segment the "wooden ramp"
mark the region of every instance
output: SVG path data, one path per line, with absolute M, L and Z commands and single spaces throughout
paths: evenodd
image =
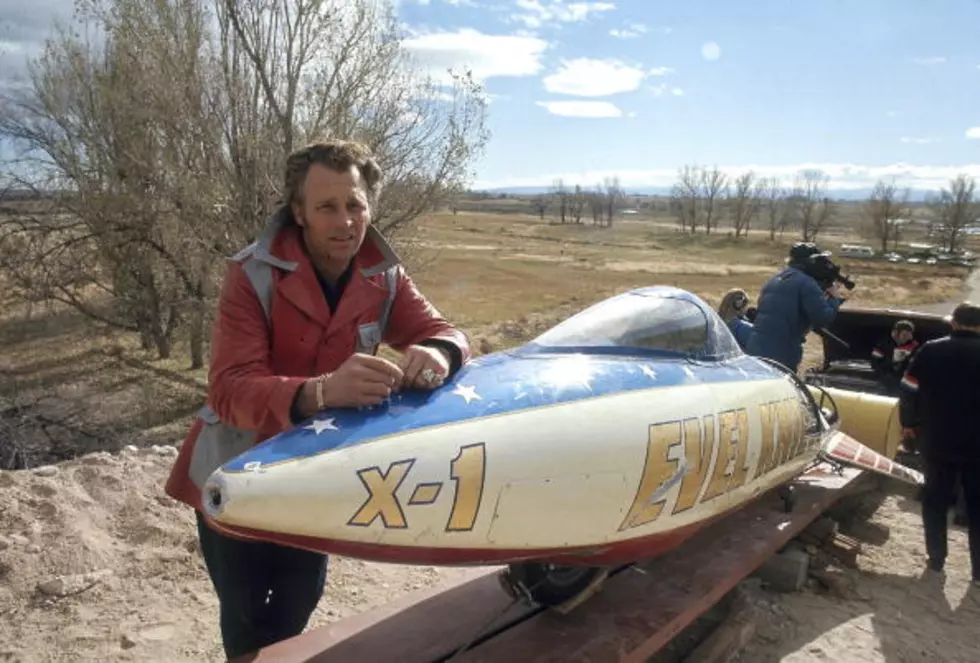
M 848 468 L 839 476 L 823 464 L 795 481 L 797 496 L 794 512 L 786 514 L 774 492 L 696 534 L 673 552 L 613 574 L 596 595 L 566 615 L 514 603 L 497 582 L 497 568 L 473 569 L 473 576 L 453 586 L 411 594 L 375 610 L 318 628 L 236 660 L 241 663 L 445 663 L 547 662 L 612 663 L 643 663 L 833 504 L 862 473 Z M 453 656 L 464 645 L 469 649 Z

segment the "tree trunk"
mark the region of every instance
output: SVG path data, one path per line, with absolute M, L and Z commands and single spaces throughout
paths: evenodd
M 189 338 L 191 358 L 190 370 L 196 370 L 204 367 L 204 342 L 205 338 L 204 327 L 204 314 L 205 308 L 202 301 L 196 300 L 190 313 L 190 321 Z

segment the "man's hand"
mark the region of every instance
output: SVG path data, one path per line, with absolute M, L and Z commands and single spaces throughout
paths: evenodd
M 316 392 L 318 381 L 322 381 L 323 408 L 336 407 L 358 407 L 378 404 L 387 399 L 402 381 L 404 376 L 400 367 L 388 360 L 380 357 L 359 353 L 351 356 L 332 374 L 309 379 L 302 387 L 298 405 L 303 416 L 310 416 L 318 411 Z
M 442 384 L 449 372 L 450 360 L 446 353 L 438 348 L 419 345 L 411 345 L 405 351 L 398 365 L 404 373 L 400 386 L 427 389 L 434 389 Z
M 835 282 L 825 291 L 830 297 L 838 299 L 846 299 L 839 283 Z

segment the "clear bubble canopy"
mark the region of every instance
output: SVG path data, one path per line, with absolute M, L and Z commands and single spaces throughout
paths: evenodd
M 658 286 L 633 290 L 607 299 L 585 309 L 538 336 L 528 346 L 529 351 L 548 352 L 587 352 L 615 354 L 669 355 L 706 360 L 722 360 L 742 354 L 731 332 L 715 311 L 695 295 L 679 288 Z

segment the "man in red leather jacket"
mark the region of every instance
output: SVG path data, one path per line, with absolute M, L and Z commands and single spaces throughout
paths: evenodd
M 299 150 L 288 158 L 285 176 L 286 204 L 274 215 L 259 239 L 232 259 L 225 278 L 212 334 L 208 404 L 187 435 L 166 486 L 167 494 L 195 508 L 202 551 L 220 603 L 220 626 L 226 655 L 231 659 L 301 633 L 324 591 L 327 556 L 264 542 L 247 541 L 215 531 L 201 511 L 201 485 L 208 474 L 248 446 L 271 437 L 323 409 L 376 405 L 400 388 L 433 389 L 471 358 L 467 337 L 444 319 L 417 289 L 380 233 L 371 224 L 371 214 L 381 188 L 382 172 L 364 146 L 346 141 L 327 141 Z M 402 354 L 397 363 L 374 354 L 381 341 Z

